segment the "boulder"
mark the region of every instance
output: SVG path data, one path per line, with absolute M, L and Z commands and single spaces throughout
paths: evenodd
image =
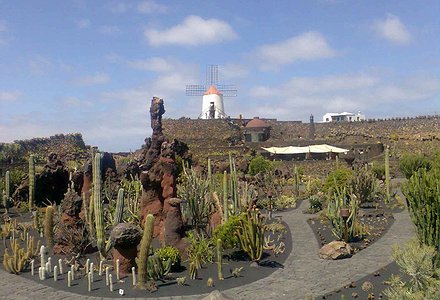
M 137 255 L 137 247 L 142 237 L 140 229 L 136 226 L 132 224 L 128 223 L 120 223 L 114 227 L 111 233 L 111 240 L 113 244 L 112 255 L 113 253 L 113 261 L 116 268 L 116 260 L 119 259 L 120 265 L 120 270 L 119 268 L 121 274 L 130 274 L 132 269 L 135 265 L 135 259 Z
M 213 291 L 205 297 L 202 298 L 202 300 L 232 300 L 232 298 L 228 297 L 223 294 L 218 290 L 215 290 Z
M 319 255 L 321 259 L 335 260 L 340 259 L 351 257 L 352 251 L 352 250 L 351 246 L 347 243 L 343 241 L 332 241 L 321 248 L 319 252 Z

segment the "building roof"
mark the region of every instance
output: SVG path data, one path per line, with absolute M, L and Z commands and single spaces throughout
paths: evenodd
M 349 150 L 325 144 L 321 144 L 319 145 L 313 145 L 301 147 L 290 146 L 286 147 L 272 147 L 266 148 L 262 147 L 262 149 L 274 154 L 294 154 L 317 153 L 345 153 L 345 154 L 349 152 Z
M 254 117 L 252 120 L 247 123 L 245 127 L 248 128 L 265 128 L 270 127 L 266 122 L 260 119 L 258 118 L 260 117 Z
M 205 95 L 210 95 L 212 94 L 221 95 L 223 94 L 219 91 L 218 90 L 213 84 L 204 94 Z

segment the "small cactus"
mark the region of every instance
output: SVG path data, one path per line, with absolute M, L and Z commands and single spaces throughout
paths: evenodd
M 218 275 L 218 279 L 220 280 L 224 280 L 222 269 L 222 243 L 221 239 L 217 239 L 216 249 L 217 251 L 217 259 Z
M 214 282 L 213 278 L 209 277 L 207 280 L 207 287 L 214 287 Z
M 54 245 L 54 224 L 53 220 L 54 212 L 54 207 L 52 206 L 47 206 L 45 215 L 44 224 L 44 234 L 45 240 L 50 250 L 51 249 L 52 249 Z
M 148 278 L 148 271 L 147 267 L 149 251 L 153 235 L 154 225 L 154 217 L 152 214 L 148 214 L 145 220 L 143 235 L 140 245 L 140 249 L 136 261 L 138 269 L 138 283 L 142 288 L 146 285 Z

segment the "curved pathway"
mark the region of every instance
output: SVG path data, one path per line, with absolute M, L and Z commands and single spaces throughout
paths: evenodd
M 393 244 L 403 244 L 415 235 L 414 227 L 406 210 L 399 213 L 394 214 L 395 221 L 386 234 L 373 244 L 358 253 L 349 259 L 333 261 L 322 260 L 318 258 L 319 245 L 310 226 L 306 223 L 310 215 L 301 213 L 308 205 L 308 201 L 302 201 L 301 206 L 295 210 L 279 213 L 291 229 L 293 249 L 286 261 L 284 269 L 279 269 L 267 277 L 247 285 L 223 291 L 226 296 L 235 299 L 304 299 L 305 295 L 319 296 L 335 290 L 374 272 L 392 261 L 391 254 Z M 89 297 L 58 290 L 37 283 L 18 276 L 9 274 L 0 269 L 0 299 L 104 299 L 96 297 Z M 170 297 L 155 298 L 158 299 L 200 299 L 205 295 L 192 296 Z

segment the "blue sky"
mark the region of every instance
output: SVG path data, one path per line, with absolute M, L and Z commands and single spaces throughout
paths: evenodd
M 87 144 L 96 145 L 107 151 L 125 151 L 137 149 L 150 133 L 148 107 L 152 96 L 164 98 L 167 118 L 198 117 L 201 109 L 201 97 L 185 97 L 185 84 L 204 84 L 206 64 L 219 64 L 219 82 L 235 84 L 238 89 L 238 98 L 225 98 L 225 111 L 229 116 L 262 117 L 306 121 L 312 112 L 317 120 L 326 112 L 361 111 L 369 118 L 418 115 L 440 113 L 440 4 L 434 0 L 414 1 L 328 0 L 280 1 L 171 1 L 135 0 L 95 1 L 90 0 L 40 1 L 0 1 L 0 142 L 65 133 L 81 132 Z

